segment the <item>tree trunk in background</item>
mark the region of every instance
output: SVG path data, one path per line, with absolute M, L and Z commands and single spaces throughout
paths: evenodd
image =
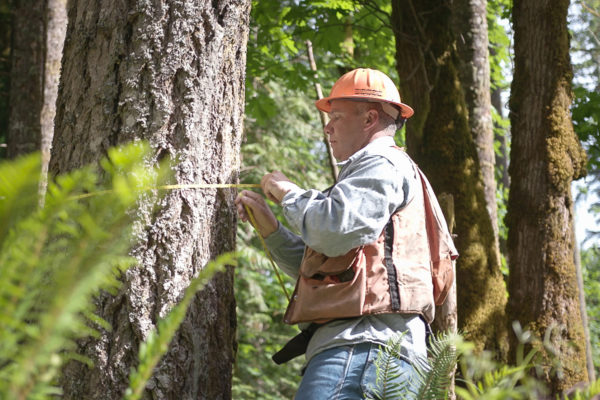
M 9 110 L 10 74 L 10 69 L 11 60 L 10 53 L 11 45 L 12 19 L 10 10 L 13 2 L 10 0 L 0 0 L 0 160 L 6 158 L 6 144 L 8 128 Z
M 34 1 L 14 1 L 13 6 L 13 31 L 9 125 L 7 141 L 7 156 L 11 158 L 35 151 L 41 151 L 42 159 L 42 167 L 40 183 L 40 195 L 44 196 L 46 185 L 46 178 L 54 125 L 55 108 L 62 52 L 66 29 L 66 0 L 38 0 Z
M 504 311 L 506 300 L 505 290 L 495 246 L 494 233 L 486 206 L 483 183 L 476 148 L 467 122 L 468 112 L 460 84 L 454 38 L 452 32 L 450 3 L 431 0 L 416 1 L 406 0 L 393 0 L 392 19 L 396 42 L 398 72 L 401 80 L 401 92 L 405 101 L 415 109 L 415 114 L 407 123 L 407 150 L 428 176 L 437 193 L 450 193 L 454 200 L 456 223 L 456 243 L 460 256 L 457 263 L 458 326 L 479 349 L 484 348 L 497 351 L 500 358 L 504 357 L 506 338 Z
M 494 140 L 500 143 L 499 155 L 496 155 L 496 165 L 500 171 L 500 183 L 502 187 L 509 188 L 510 184 L 510 180 L 508 172 L 509 156 L 508 147 L 509 149 L 508 140 L 509 131 L 503 129 L 502 134 L 496 132 Z M 502 89 L 498 88 L 492 90 L 491 95 L 491 101 L 492 105 L 496 110 L 500 118 L 504 118 L 504 113 L 502 101 Z
M 46 190 L 48 165 L 50 158 L 50 153 L 52 141 L 54 133 L 54 119 L 56 112 L 56 102 L 60 72 L 61 60 L 67 25 L 66 0 L 47 0 L 46 5 L 45 32 L 44 36 L 45 44 L 45 56 L 43 74 L 43 100 L 40 113 L 40 134 L 41 166 L 40 193 L 43 199 Z
M 40 150 L 41 130 L 41 122 L 40 118 L 43 101 L 44 40 L 44 17 L 46 9 L 46 2 L 42 0 L 29 1 L 25 0 L 15 0 L 12 4 L 12 36 L 9 113 L 9 122 L 7 136 L 7 157 L 12 158 L 35 151 Z
M 507 220 L 510 269 L 508 314 L 542 338 L 548 329 L 553 329 L 552 342 L 564 371 L 562 379 L 545 371 L 554 396 L 578 382 L 587 380 L 585 345 L 574 262 L 573 205 L 570 189 L 572 180 L 584 174 L 586 156 L 572 128 L 569 108 L 572 100 L 571 87 L 572 74 L 569 55 L 569 37 L 566 18 L 569 0 L 515 0 L 513 10 L 515 65 L 510 102 L 512 134 L 511 160 L 509 170 L 511 181 Z
M 491 109 L 489 49 L 487 14 L 487 0 L 456 0 L 452 3 L 453 25 L 457 45 L 459 74 L 468 110 L 468 125 L 477 150 L 479 164 L 483 180 L 485 199 L 495 238 L 497 255 L 499 259 L 498 230 L 498 221 L 496 197 L 495 162 L 493 123 Z
M 177 183 L 228 183 L 237 181 L 244 101 L 245 66 L 250 0 L 226 0 L 208 2 L 204 0 L 140 1 L 101 3 L 85 0 L 69 1 L 69 25 L 65 45 L 50 171 L 57 174 L 96 161 L 112 146 L 138 139 L 146 139 L 153 149 L 152 165 L 167 155 L 175 159 L 174 174 Z M 209 190 L 182 190 L 167 192 L 157 211 L 144 201 L 140 206 L 141 226 L 133 252 L 140 264 L 127 272 L 123 288 L 117 296 L 104 296 L 99 301 L 100 314 L 113 326 L 112 332 L 102 331 L 100 338 L 81 343 L 81 351 L 95 361 L 94 369 L 74 361 L 66 367 L 63 384 L 66 399 L 119 399 L 123 394 L 131 367 L 135 366 L 139 343 L 178 300 L 192 277 L 212 258 L 235 247 L 236 218 L 233 203 L 236 193 L 229 189 Z M 231 378 L 234 359 L 236 318 L 232 270 L 215 277 L 193 302 L 183 323 L 148 385 L 145 397 L 155 399 L 231 399 Z
M 581 259 L 580 249 L 575 230 L 573 228 L 574 257 L 574 261 L 580 305 L 580 309 L 584 331 L 586 361 L 586 365 L 589 381 L 591 382 L 596 381 L 592 348 L 590 337 L 585 291 Z M 572 218 L 576 220 L 575 213 Z
M 494 134 L 494 141 L 499 143 L 499 151 L 495 155 L 496 166 L 498 170 L 499 180 L 499 185 L 504 195 L 510 186 L 510 180 L 508 172 L 509 150 L 509 130 L 495 125 Z M 492 90 L 491 97 L 492 105 L 496 110 L 500 118 L 504 120 L 502 98 L 502 89 L 498 88 Z M 499 231 L 498 239 L 499 249 L 501 254 L 504 255 L 506 260 L 508 256 L 507 253 L 506 234 L 500 234 Z M 502 218 L 499 214 L 498 218 Z

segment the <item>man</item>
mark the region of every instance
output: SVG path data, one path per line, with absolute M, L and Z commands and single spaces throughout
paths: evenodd
M 382 72 L 369 69 L 357 69 L 342 76 L 333 87 L 329 97 L 317 101 L 316 106 L 330 115 L 330 121 L 324 129 L 341 169 L 337 183 L 326 192 L 301 189 L 280 172 L 267 173 L 260 183 L 267 198 L 281 205 L 288 224 L 300 234 L 294 234 L 279 223 L 260 194 L 244 190 L 236 200 L 238 212 L 243 222 L 249 219 L 243 206 L 248 206 L 254 214 L 259 231 L 281 269 L 299 281 L 285 316 L 285 323 L 310 324 L 301 337 L 307 339 L 306 355 L 307 365 L 295 399 L 362 399 L 375 384 L 375 367 L 373 362 L 381 348 L 392 337 L 403 332 L 401 368 L 406 379 L 412 374 L 411 362 L 426 356 L 426 326 L 433 318 L 434 303 L 422 186 L 416 166 L 394 143 L 394 134 L 413 113 L 411 108 L 402 102 L 394 83 Z M 284 361 L 297 354 L 284 354 L 279 357 Z

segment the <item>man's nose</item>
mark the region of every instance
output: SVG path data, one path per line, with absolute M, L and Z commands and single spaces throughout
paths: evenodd
M 333 132 L 332 131 L 330 124 L 331 126 L 331 120 L 329 120 L 327 124 L 323 127 L 325 133 L 329 135 Z

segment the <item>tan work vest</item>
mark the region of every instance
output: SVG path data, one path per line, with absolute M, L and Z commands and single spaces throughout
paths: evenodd
M 284 321 L 289 324 L 304 322 L 324 322 L 335 319 L 355 317 L 370 314 L 393 313 L 420 314 L 429 322 L 433 321 L 435 310 L 432 280 L 431 256 L 426 227 L 423 189 L 422 185 L 416 185 L 415 196 L 403 209 L 394 213 L 377 240 L 372 243 L 353 249 L 341 256 L 330 258 L 307 247 L 301 264 L 294 294 L 285 314 Z M 451 262 L 449 255 L 447 262 Z

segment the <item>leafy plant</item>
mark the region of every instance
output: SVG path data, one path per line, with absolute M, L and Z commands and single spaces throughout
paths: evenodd
M 434 337 L 430 344 L 427 362 L 417 361 L 412 363 L 417 377 L 401 383 L 397 382 L 401 376 L 394 364 L 400 357 L 401 334 L 391 339 L 376 359 L 377 372 L 377 383 L 374 391 L 376 400 L 420 399 L 448 399 L 454 370 L 458 367 L 455 390 L 456 398 L 465 400 L 486 399 L 523 399 L 542 398 L 548 393 L 545 385 L 537 376 L 541 369 L 547 368 L 538 345 L 549 348 L 549 334 L 542 340 L 536 338 L 528 331 L 523 331 L 518 324 L 514 324 L 514 329 L 520 344 L 516 359 L 516 365 L 499 364 L 493 360 L 493 355 L 489 352 L 475 353 L 475 346 L 462 338 L 459 334 L 444 334 Z M 573 390 L 564 398 L 582 400 L 589 400 L 600 394 L 600 379 L 588 385 Z M 557 360 L 551 360 L 551 364 L 556 368 Z M 524 353 L 527 346 L 531 349 Z
M 108 158 L 101 161 L 103 180 L 91 166 L 58 177 L 54 183 L 50 183 L 43 207 L 38 207 L 39 154 L 34 154 L 15 161 L 0 163 L 0 293 L 0 375 L 0 398 L 21 399 L 43 399 L 62 394 L 57 384 L 62 366 L 72 358 L 91 365 L 91 360 L 76 353 L 76 339 L 97 335 L 97 328 L 110 329 L 110 325 L 95 314 L 94 297 L 102 290 L 115 293 L 120 284 L 120 276 L 135 260 L 127 255 L 131 245 L 131 228 L 136 217 L 134 211 L 139 195 L 165 182 L 169 168 L 148 169 L 144 162 L 149 147 L 138 143 L 109 151 Z M 234 253 L 228 253 L 209 263 L 191 283 L 182 299 L 139 347 L 139 367 L 131 372 L 127 399 L 139 399 L 154 367 L 166 351 L 171 340 L 184 317 L 188 306 L 196 292 L 225 264 L 234 265 Z
M 401 352 L 401 345 L 404 334 L 404 332 L 390 339 L 386 345 L 386 351 L 379 353 L 374 363 L 376 370 L 377 376 L 375 385 L 369 388 L 376 399 L 387 399 L 399 396 L 403 393 L 407 393 L 410 385 L 410 381 L 404 377 L 404 372 L 397 361 L 402 359 Z
M 401 352 L 401 345 L 404 334 L 398 334 L 390 339 L 379 354 L 375 361 L 377 378 L 375 386 L 371 388 L 375 400 L 413 399 L 426 400 L 435 400 L 447 398 L 447 391 L 451 384 L 453 375 L 456 365 L 458 354 L 456 345 L 462 340 L 458 335 L 450 334 L 440 335 L 432 337 L 428 351 L 428 360 L 411 360 L 415 374 L 403 378 L 403 373 L 397 361 L 402 359 Z
M 61 367 L 69 358 L 91 363 L 76 353 L 75 339 L 96 334 L 95 325 L 108 329 L 108 324 L 94 314 L 93 296 L 101 290 L 114 292 L 119 285 L 119 275 L 134 262 L 127 254 L 133 215 L 129 213 L 140 193 L 165 177 L 162 173 L 149 174 L 143 162 L 147 147 L 139 144 L 111 150 L 102 165 L 106 179 L 100 181 L 92 167 L 83 168 L 57 178 L 55 182 L 49 184 L 44 206 L 38 207 L 38 179 L 40 167 L 38 154 L 0 164 L 0 307 L 0 318 L 3 328 L 0 332 L 0 393 L 2 398 L 40 398 L 61 393 L 55 384 Z

